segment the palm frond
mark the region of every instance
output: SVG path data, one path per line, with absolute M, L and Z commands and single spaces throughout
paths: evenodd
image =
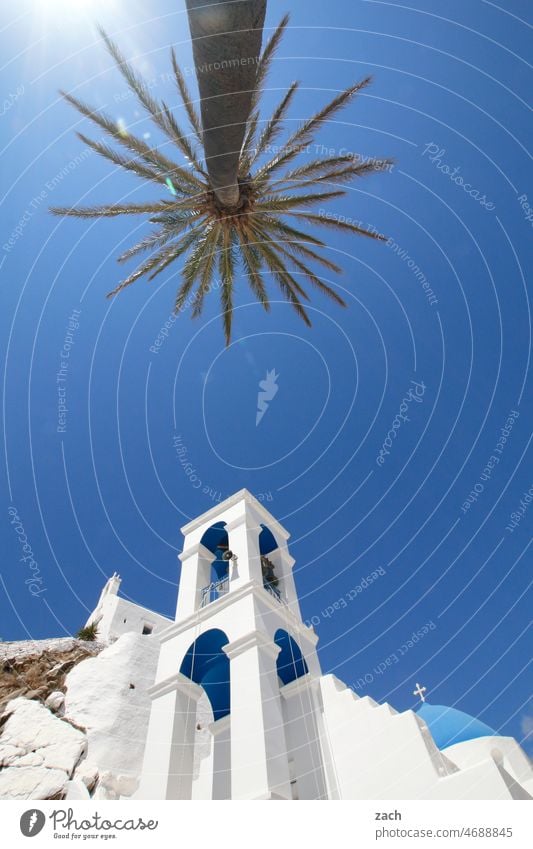
M 170 226 L 174 220 L 180 221 L 183 212 L 197 213 L 202 204 L 202 195 L 196 195 L 177 200 L 169 203 L 168 209 L 149 219 L 153 223 L 159 223 L 166 224 Z
M 283 175 L 268 182 L 269 187 L 278 189 L 286 183 L 293 182 L 303 185 L 323 179 L 325 174 L 343 172 L 350 176 L 364 176 L 370 173 L 386 170 L 393 163 L 393 159 L 363 159 L 349 155 L 334 157 L 327 157 L 309 162 L 288 171 Z
M 175 310 L 179 311 L 185 299 L 197 281 L 209 256 L 212 242 L 213 233 L 218 232 L 218 225 L 213 221 L 207 228 L 202 235 L 198 238 L 195 246 L 185 263 L 182 273 L 184 284 L 181 288 L 178 298 L 175 305 Z
M 241 151 L 240 158 L 239 177 L 244 178 L 249 174 L 254 154 L 254 147 L 259 120 L 259 113 L 256 109 L 252 114 L 248 123 Z
M 78 132 L 76 134 L 85 145 L 116 165 L 132 172 L 142 179 L 152 181 L 160 185 L 165 182 L 161 173 L 138 159 L 130 159 L 103 142 L 98 142 L 89 138 L 82 133 Z
M 353 158 L 351 154 L 347 154 L 331 157 L 324 157 L 319 159 L 315 159 L 298 166 L 288 171 L 283 175 L 274 180 L 270 181 L 269 185 L 272 186 L 290 181 L 296 181 L 313 176 L 316 174 L 320 174 L 325 170 L 344 166 L 353 162 Z
M 172 226 L 163 226 L 162 228 L 151 233 L 136 244 L 121 254 L 117 259 L 118 262 L 124 262 L 141 252 L 162 246 L 174 238 L 189 227 L 194 223 L 199 224 L 196 216 L 182 214 L 181 222 L 173 221 Z
M 348 103 L 357 93 L 370 84 L 372 78 L 368 77 L 347 88 L 309 119 L 302 124 L 295 132 L 290 135 L 285 145 L 284 152 L 272 159 L 261 168 L 256 176 L 261 179 L 275 171 L 282 165 L 290 161 L 298 155 L 303 146 L 307 146 L 312 140 L 314 132 Z
M 131 274 L 114 289 L 105 296 L 109 298 L 114 296 L 141 277 L 149 274 L 148 280 L 151 280 L 172 262 L 188 250 L 198 235 L 192 231 L 182 237 L 179 241 L 158 251 L 142 264 Z
M 323 182 L 336 183 L 345 183 L 350 181 L 354 178 L 360 178 L 365 176 L 370 173 L 381 171 L 390 163 L 387 161 L 380 161 L 379 164 L 375 161 L 362 163 L 354 163 L 317 174 L 304 178 L 291 178 L 287 177 L 268 183 L 269 187 L 273 187 L 278 191 L 287 190 L 289 183 L 296 183 L 298 188 L 304 188 L 308 186 L 313 186 Z
M 324 202 L 336 198 L 344 196 L 346 193 L 342 190 L 337 190 L 333 191 L 320 193 L 309 193 L 305 195 L 285 195 L 275 194 L 262 198 L 256 205 L 256 209 L 260 212 L 273 212 L 284 213 L 286 210 L 313 205 L 319 201 Z
M 142 78 L 135 72 L 118 47 L 102 27 L 97 27 L 110 54 L 115 61 L 129 87 L 137 97 L 139 101 L 159 128 L 176 143 L 182 152 L 191 162 L 195 162 L 196 157 L 192 147 L 185 134 L 182 133 L 174 119 L 170 120 L 164 104 L 160 104 L 154 99 Z
M 103 26 L 97 25 L 97 29 L 105 44 L 110 55 L 111 55 L 130 88 L 144 107 L 149 112 L 154 116 L 158 115 L 160 111 L 158 103 L 152 97 L 146 85 L 140 76 L 137 75 L 116 44 L 107 33 Z
M 328 172 L 310 179 L 299 181 L 294 185 L 286 186 L 284 190 L 291 189 L 304 189 L 311 187 L 318 186 L 323 183 L 334 185 L 341 185 L 345 186 L 355 177 L 362 176 L 354 167 L 350 166 L 349 167 Z
M 361 235 L 380 241 L 386 241 L 387 237 L 373 230 L 369 230 L 353 223 L 346 221 L 339 220 L 338 218 L 328 218 L 322 215 L 311 213 L 290 212 L 284 213 L 297 218 L 317 225 Z
M 268 244 L 268 239 L 258 234 L 257 249 L 259 253 L 263 255 L 266 266 L 270 269 L 284 296 L 291 304 L 299 316 L 307 326 L 311 327 L 311 322 L 297 294 L 298 290 L 303 291 L 302 288 L 286 270 L 285 267 Z
M 293 82 L 290 86 L 283 98 L 271 117 L 267 122 L 260 134 L 258 140 L 255 153 L 251 160 L 250 165 L 254 164 L 261 154 L 265 152 L 269 146 L 279 134 L 282 128 L 281 123 L 289 107 L 298 88 L 298 82 Z
M 230 231 L 226 228 L 223 232 L 222 237 L 222 249 L 220 253 L 219 265 L 219 269 L 221 280 L 221 293 L 222 315 L 225 335 L 226 345 L 230 345 L 231 335 L 233 308 L 233 294 L 235 270 L 235 266 L 232 242 Z
M 193 254 L 190 255 L 186 263 L 188 267 L 187 273 L 183 272 L 182 276 L 183 282 L 177 293 L 173 312 L 177 313 L 182 309 L 186 302 L 187 297 L 192 289 L 202 266 L 202 262 L 205 257 L 205 234 L 200 238 L 192 232 L 183 238 L 189 241 L 187 248 L 191 247 L 196 240 L 196 246 L 192 252 L 197 255 L 195 263 L 196 269 L 191 269 L 190 260 Z
M 369 76 L 362 80 L 348 87 L 341 92 L 313 116 L 304 122 L 289 138 L 288 145 L 311 142 L 314 134 L 319 127 L 334 116 L 337 112 L 350 102 L 352 98 L 371 83 L 371 77 Z
M 164 101 L 162 101 L 162 107 L 168 127 L 171 131 L 173 139 L 177 145 L 182 151 L 187 160 L 191 163 L 199 174 L 205 179 L 207 179 L 207 173 L 203 168 L 199 160 L 195 149 L 188 139 L 186 135 L 183 134 L 172 113 Z
M 125 214 L 139 214 L 154 213 L 162 211 L 165 205 L 165 201 L 159 201 L 142 204 L 122 204 L 86 207 L 74 207 L 70 208 L 56 207 L 51 207 L 51 212 L 57 215 L 70 216 L 82 218 L 107 217 L 114 217 Z
M 269 234 L 259 226 L 254 226 L 254 233 L 257 240 L 256 244 L 258 252 L 262 253 L 265 260 L 272 271 L 284 277 L 285 281 L 295 292 L 309 302 L 309 297 L 297 280 L 293 278 L 274 251 L 274 244 Z
M 233 311 L 233 291 L 228 281 L 224 279 L 222 280 L 221 293 L 222 316 L 225 335 L 226 345 L 229 345 L 231 340 L 232 321 Z
M 153 255 L 146 261 L 140 265 L 137 269 L 124 280 L 119 283 L 116 287 L 107 294 L 106 298 L 111 298 L 143 276 L 147 274 L 168 256 L 169 248 L 164 248 Z
M 309 247 L 309 243 L 323 248 L 327 247 L 325 243 L 314 237 L 309 233 L 292 227 L 282 219 L 271 217 L 261 219 L 262 226 L 264 230 L 272 234 L 274 239 L 278 237 L 291 246 L 291 248 L 304 256 L 317 262 L 327 269 L 337 273 L 341 273 L 341 268 L 326 257 L 317 253 Z
M 292 253 L 280 244 L 275 242 L 273 246 L 276 250 L 291 261 L 307 278 L 313 285 L 341 306 L 346 307 L 346 303 L 334 289 L 324 282 L 307 266 Z
M 326 257 L 316 252 L 309 248 L 308 244 L 296 241 L 292 238 L 286 238 L 283 240 L 290 244 L 291 249 L 306 258 L 319 264 L 330 271 L 338 274 L 342 272 L 342 268 Z
M 174 48 L 172 48 L 171 53 L 173 69 L 176 82 L 179 91 L 188 116 L 189 122 L 195 136 L 200 145 L 203 143 L 201 121 L 200 116 L 192 101 L 182 72 L 178 63 Z
M 313 245 L 316 247 L 323 248 L 327 247 L 326 243 L 318 237 L 306 231 L 302 231 L 292 226 L 281 218 L 274 215 L 266 214 L 262 214 L 261 218 L 259 222 L 264 229 L 268 229 L 272 228 L 281 232 L 299 241 L 303 241 Z
M 198 317 L 202 311 L 205 296 L 210 286 L 217 256 L 220 250 L 219 244 L 223 232 L 230 232 L 219 224 L 214 226 L 208 235 L 206 242 L 205 255 L 198 288 L 192 306 L 192 318 Z
M 125 262 L 134 256 L 140 253 L 157 247 L 161 247 L 173 238 L 174 234 L 170 231 L 162 229 L 153 232 L 125 251 L 117 257 L 117 261 L 121 263 Z
M 262 305 L 266 311 L 270 311 L 270 305 L 267 293 L 261 273 L 261 260 L 255 245 L 250 244 L 247 236 L 243 235 L 240 240 L 239 245 L 243 265 L 247 275 L 249 284 L 252 291 L 257 299 Z
M 272 61 L 281 41 L 285 30 L 289 21 L 289 16 L 287 13 L 282 19 L 272 35 L 267 42 L 264 48 L 257 64 L 256 87 L 252 99 L 252 109 L 254 109 L 259 101 Z
M 180 166 L 132 134 L 121 129 L 118 124 L 101 111 L 97 112 L 87 104 L 72 95 L 62 91 L 63 97 L 83 115 L 95 123 L 117 142 L 140 156 L 150 165 L 158 169 L 164 179 L 169 177 L 176 182 L 179 189 L 184 192 L 190 192 L 192 187 L 196 189 L 205 185 L 190 171 Z

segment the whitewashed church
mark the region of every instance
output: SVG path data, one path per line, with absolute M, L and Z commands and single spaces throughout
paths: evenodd
M 109 678 L 116 682 L 122 664 L 130 665 L 129 677 L 141 676 L 136 708 L 128 713 L 120 699 L 115 707 L 122 721 L 109 729 L 108 738 L 100 727 L 87 756 L 110 762 L 106 766 L 131 775 L 134 799 L 527 799 L 533 797 L 533 772 L 528 757 L 514 739 L 501 736 L 480 721 L 457 710 L 421 701 L 420 710 L 399 713 L 388 704 L 378 704 L 369 697 L 360 698 L 335 676 L 322 673 L 316 649 L 318 635 L 302 621 L 287 542 L 289 534 L 249 492 L 244 489 L 185 526 L 181 576 L 174 622 L 118 597 L 119 577 L 111 577 L 89 622 L 97 620 L 100 636 L 111 642 L 110 648 L 72 670 L 66 703 L 73 711 L 88 675 L 93 678 L 110 654 Z M 92 664 L 92 672 L 84 673 L 83 667 Z

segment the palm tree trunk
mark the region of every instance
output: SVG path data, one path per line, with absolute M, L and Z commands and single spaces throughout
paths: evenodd
M 237 206 L 239 198 L 239 186 L 237 180 L 239 156 L 251 107 L 252 93 L 256 84 L 257 61 L 261 50 L 262 32 L 266 9 L 266 0 L 186 0 L 195 66 L 201 100 L 201 114 L 205 155 L 210 181 L 219 203 L 224 206 Z

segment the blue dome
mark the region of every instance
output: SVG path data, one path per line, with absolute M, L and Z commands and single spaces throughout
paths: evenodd
M 415 713 L 425 721 L 438 748 L 442 750 L 455 744 L 482 737 L 491 736 L 500 736 L 494 730 L 484 723 L 466 713 L 456 709 L 440 705 L 434 705 L 424 702 L 420 708 Z

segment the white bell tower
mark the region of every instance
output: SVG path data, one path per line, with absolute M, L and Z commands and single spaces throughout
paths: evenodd
M 161 647 L 155 683 L 151 690 L 152 704 L 138 799 L 263 799 L 328 798 L 317 706 L 317 683 L 321 673 L 316 649 L 317 635 L 302 622 L 292 571 L 294 561 L 287 548 L 288 533 L 247 490 L 242 490 L 183 527 L 184 545 L 175 623 L 160 633 Z M 207 695 L 213 719 L 207 731 L 198 727 L 197 705 Z

